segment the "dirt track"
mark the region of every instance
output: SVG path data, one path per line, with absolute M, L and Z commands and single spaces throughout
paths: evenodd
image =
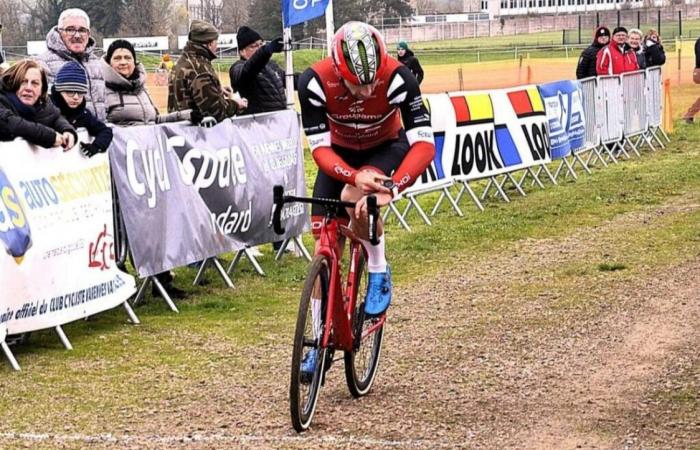
M 700 253 L 697 245 L 683 264 L 652 269 L 642 267 L 636 275 L 596 270 L 596 264 L 609 258 L 626 258 L 623 235 L 631 230 L 660 228 L 668 218 L 700 209 L 697 196 L 687 196 L 647 211 L 623 215 L 595 229 L 573 229 L 569 237 L 557 240 L 526 240 L 500 250 L 490 260 L 474 260 L 461 255 L 446 263 L 455 269 L 412 286 L 398 286 L 379 374 L 372 394 L 360 400 L 352 400 L 346 388 L 340 361 L 331 369 L 329 381 L 323 391 L 312 430 L 300 437 L 290 430 L 287 397 L 288 344 L 271 344 L 245 354 L 244 371 L 222 364 L 183 387 L 184 398 L 176 394 L 114 424 L 109 436 L 64 435 L 48 437 L 0 436 L 0 442 L 35 448 L 83 448 L 89 439 L 91 448 L 518 448 L 531 449 L 554 448 L 697 448 L 700 438 L 700 416 L 683 413 L 683 405 L 666 400 L 675 393 L 698 393 L 700 358 Z M 202 343 L 214 356 L 240 354 L 240 350 L 215 341 Z

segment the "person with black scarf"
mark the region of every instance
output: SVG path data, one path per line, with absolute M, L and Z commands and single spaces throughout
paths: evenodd
M 46 148 L 61 147 L 66 151 L 72 148 L 77 141 L 77 134 L 75 130 L 48 99 L 48 86 L 46 74 L 37 62 L 28 59 L 19 62 L 8 69 L 0 79 L 0 141 L 11 141 L 19 137 L 32 144 L 41 146 Z
M 76 62 L 68 62 L 57 72 L 50 96 L 53 103 L 73 127 L 86 129 L 89 135 L 95 137 L 91 143 L 80 142 L 80 147 L 83 154 L 89 158 L 96 154 L 105 152 L 111 143 L 113 135 L 112 130 L 99 120 L 86 107 L 86 101 L 85 97 L 89 89 L 87 76 L 83 67 Z
M 414 54 L 412 50 L 410 50 L 406 41 L 400 41 L 397 46 L 397 52 L 398 60 L 403 64 L 408 67 L 411 72 L 415 77 L 419 84 L 421 84 L 424 76 L 424 72 L 417 58 Z

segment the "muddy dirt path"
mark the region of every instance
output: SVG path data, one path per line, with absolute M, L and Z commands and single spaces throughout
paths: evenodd
M 596 265 L 611 258 L 625 258 L 625 245 L 619 243 L 620 237 L 642 227 L 663 227 L 669 217 L 700 209 L 697 198 L 686 196 L 646 211 L 623 215 L 597 228 L 572 229 L 571 235 L 562 239 L 528 239 L 500 250 L 488 260 L 456 255 L 444 273 L 408 286 L 397 286 L 378 377 L 372 394 L 360 400 L 352 400 L 345 385 L 341 362 L 336 363 L 323 390 L 312 430 L 300 437 L 290 430 L 287 397 L 290 344 L 278 343 L 248 351 L 245 370 L 216 366 L 209 377 L 192 381 L 184 388 L 188 396 L 169 399 L 113 426 L 109 436 L 0 436 L 0 442 L 51 448 L 81 448 L 89 441 L 93 448 L 470 448 L 564 449 L 585 448 L 691 448 L 700 442 L 700 419 L 680 416 L 662 394 L 675 387 L 696 392 L 700 382 L 700 250 L 676 264 L 641 268 L 633 274 L 598 270 Z M 241 351 L 213 340 L 203 347 L 219 355 Z

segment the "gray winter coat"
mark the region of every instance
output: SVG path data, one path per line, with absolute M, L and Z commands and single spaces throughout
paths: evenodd
M 125 78 L 109 65 L 106 61 L 102 60 L 102 69 L 106 86 L 106 99 L 107 121 L 117 125 L 155 123 L 158 113 L 145 87 L 146 75 L 143 65 L 139 62 L 134 71 L 139 76 L 131 80 Z
M 106 86 L 106 99 L 107 121 L 119 125 L 127 125 L 168 122 L 182 120 L 189 120 L 189 110 L 164 115 L 160 115 L 145 87 L 147 76 L 144 66 L 138 62 L 134 71 L 138 76 L 131 79 L 126 79 L 102 59 L 102 69 Z
M 81 64 L 85 68 L 88 80 L 89 87 L 89 91 L 85 98 L 87 102 L 86 106 L 99 120 L 104 121 L 106 118 L 105 105 L 105 86 L 99 58 L 93 53 L 96 47 L 96 43 L 92 37 L 89 38 L 85 53 L 79 56 L 72 53 L 68 50 L 60 35 L 57 27 L 53 27 L 48 33 L 46 38 L 46 42 L 48 50 L 37 57 L 38 62 L 42 65 L 47 74 L 49 85 L 52 85 L 56 74 L 64 64 L 70 61 L 75 61 Z

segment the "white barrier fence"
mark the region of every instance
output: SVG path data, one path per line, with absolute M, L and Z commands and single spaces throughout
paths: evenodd
M 662 138 L 669 139 L 660 127 L 662 114 L 661 73 L 658 68 L 619 77 L 604 77 L 576 82 L 577 91 L 567 93 L 560 92 L 545 103 L 538 87 L 533 85 L 487 91 L 446 93 L 426 96 L 426 102 L 432 113 L 436 147 L 436 157 L 421 179 L 387 209 L 387 215 L 393 212 L 404 228 L 409 228 L 407 214 L 414 208 L 426 224 L 433 224 L 417 197 L 432 192 L 441 192 L 430 214 L 435 215 L 443 201 L 447 201 L 458 215 L 463 216 L 459 201 L 467 194 L 480 210 L 491 192 L 506 202 L 510 200 L 508 188 L 525 197 L 526 180 L 544 189 L 543 172 L 554 185 L 565 162 L 568 174 L 575 178 L 573 166 L 566 158 L 574 158 L 587 170 L 598 159 L 604 166 L 609 161 L 617 163 L 615 151 L 626 154 L 625 147 L 632 148 L 638 156 L 642 145 L 664 147 Z M 125 300 L 135 291 L 134 279 L 113 266 L 115 242 L 107 241 L 116 237 L 112 227 L 109 167 L 103 155 L 87 160 L 78 153 L 34 148 L 18 139 L 11 143 L 0 143 L 0 241 L 5 246 L 6 254 L 0 254 L 0 284 L 4 289 L 0 296 L 0 346 L 15 369 L 17 364 L 4 340 L 6 335 L 54 327 L 67 348 L 71 346 L 61 328 L 62 324 L 124 304 L 134 324 L 139 321 Z M 557 146 L 561 151 L 562 131 L 569 136 L 568 148 L 553 158 L 550 123 L 554 119 L 558 120 L 559 134 Z M 547 167 L 553 160 L 562 162 L 553 175 Z M 80 188 L 70 183 L 74 177 L 87 183 Z M 574 140 L 571 126 L 575 121 L 579 139 Z M 472 184 L 476 182 L 484 183 L 479 195 Z M 547 114 L 546 103 L 556 110 L 556 114 Z M 588 160 L 584 162 L 579 155 L 590 151 Z M 402 199 L 408 203 L 402 211 L 399 206 Z M 87 210 L 94 212 L 87 219 L 83 213 Z
M 385 216 L 393 212 L 403 227 L 409 229 L 407 214 L 415 208 L 426 225 L 432 223 L 416 197 L 436 191 L 442 191 L 430 214 L 434 216 L 446 198 L 457 214 L 464 215 L 458 203 L 467 193 L 479 210 L 484 210 L 483 203 L 492 188 L 498 197 L 510 201 L 504 185 L 509 181 L 518 194 L 525 196 L 524 181 L 531 178 L 531 185 L 544 186 L 539 175 L 544 172 L 553 184 L 561 173 L 577 178 L 574 169 L 577 162 L 589 173 L 592 165 L 599 161 L 604 166 L 617 162 L 620 155 L 630 159 L 630 151 L 639 157 L 643 145 L 652 150 L 665 147 L 662 138 L 669 139 L 660 127 L 662 115 L 662 88 L 660 67 L 617 76 L 605 76 L 577 81 L 579 93 L 570 97 L 578 98 L 578 105 L 560 91 L 559 98 L 545 103 L 557 111 L 548 111 L 550 117 L 558 118 L 558 126 L 567 129 L 549 130 L 552 122 L 532 123 L 532 117 L 545 113 L 542 99 L 532 85 L 508 89 L 427 95 L 425 100 L 431 110 L 440 112 L 432 115 L 437 150 L 435 160 L 420 180 L 391 205 Z M 583 113 L 583 139 L 570 140 L 570 151 L 561 150 L 561 132 L 566 131 L 579 111 Z M 553 157 L 550 152 L 556 146 L 561 162 L 553 175 L 547 168 Z M 475 164 L 486 155 L 493 155 L 494 166 L 482 166 L 482 170 L 474 170 Z M 479 196 L 470 184 L 480 180 L 488 180 Z M 405 199 L 409 201 L 402 211 L 397 203 Z M 518 182 L 512 175 L 516 172 L 523 173 Z M 548 141 L 558 131 L 557 143 Z M 460 186 L 456 195 L 449 189 L 454 186 Z M 589 152 L 585 162 L 580 155 Z M 529 111 L 522 110 L 523 105 L 528 105 Z M 468 173 L 463 172 L 465 165 L 470 169 Z

